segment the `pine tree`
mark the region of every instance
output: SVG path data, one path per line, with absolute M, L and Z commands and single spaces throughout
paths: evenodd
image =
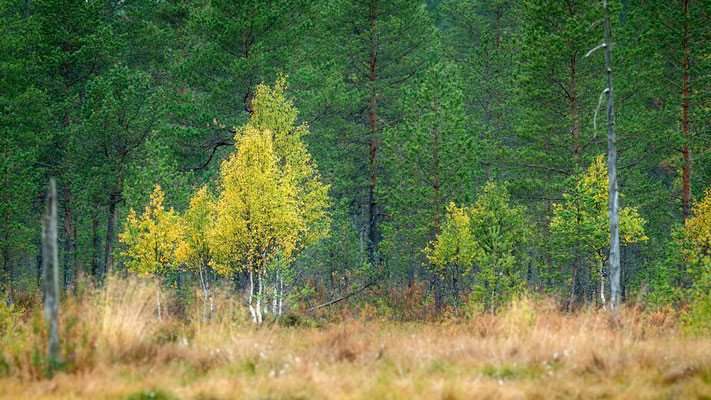
M 196 169 L 206 169 L 218 151 L 233 144 L 231 127 L 245 125 L 254 111 L 253 101 L 257 86 L 266 81 L 274 81 L 279 73 L 290 73 L 303 59 L 297 57 L 297 47 L 301 45 L 304 25 L 308 21 L 307 6 L 309 2 L 302 0 L 239 1 L 193 1 L 184 29 L 183 37 L 178 40 L 178 47 L 172 55 L 173 61 L 171 73 L 175 83 L 173 89 L 175 94 L 173 112 L 175 121 L 183 130 L 180 145 L 183 157 L 192 162 L 186 166 Z
M 382 239 L 381 224 L 384 217 L 383 199 L 377 197 L 384 180 L 381 150 L 384 129 L 390 128 L 401 119 L 398 98 L 401 90 L 431 58 L 430 48 L 438 40 L 424 5 L 420 2 L 407 0 L 335 0 L 327 2 L 319 20 L 322 25 L 317 38 L 321 55 L 315 76 L 323 83 L 312 90 L 337 94 L 324 98 L 315 115 L 329 115 L 328 122 L 319 122 L 317 126 L 322 135 L 314 145 L 314 152 L 320 156 L 320 164 L 340 179 L 333 195 L 351 217 L 361 244 L 361 260 L 374 265 L 380 264 L 379 245 Z
M 485 179 L 494 178 L 505 174 L 500 155 L 500 149 L 510 145 L 514 137 L 514 130 L 522 112 L 516 89 L 516 67 L 520 51 L 520 42 L 517 38 L 520 30 L 520 19 L 521 7 L 519 2 L 508 0 L 487 1 L 477 0 L 450 0 L 441 4 L 439 11 L 442 15 L 443 39 L 446 57 L 454 61 L 461 71 L 462 85 L 466 110 L 477 123 L 475 136 L 486 150 L 477 161 L 485 168 Z
M 156 92 L 151 86 L 151 79 L 147 74 L 131 70 L 125 67 L 116 66 L 88 83 L 80 117 L 81 121 L 73 132 L 68 152 L 73 154 L 77 163 L 82 164 L 82 171 L 76 175 L 83 181 L 84 190 L 92 191 L 93 196 L 91 200 L 107 206 L 105 249 L 103 253 L 104 274 L 108 273 L 113 266 L 112 255 L 114 236 L 114 222 L 118 216 L 118 205 L 124 201 L 124 189 L 126 177 L 135 171 L 135 165 L 141 163 L 148 153 L 146 146 L 159 144 L 159 132 L 162 132 L 165 112 L 160 91 Z
M 415 276 L 418 267 L 426 261 L 421 252 L 440 232 L 446 205 L 453 200 L 461 201 L 474 189 L 473 185 L 477 178 L 475 141 L 471 132 L 472 126 L 463 107 L 463 98 L 455 68 L 452 64 L 442 63 L 419 75 L 403 96 L 403 110 L 404 120 L 395 128 L 385 130 L 383 147 L 387 165 L 387 187 L 384 191 L 390 205 L 387 209 L 389 220 L 385 225 L 386 242 L 383 246 L 391 269 L 399 266 L 411 277 Z M 435 289 L 437 306 L 443 305 L 443 295 L 439 274 L 434 274 L 431 279 Z
M 76 271 L 80 267 L 79 258 L 81 252 L 78 246 L 78 226 L 82 206 L 77 197 L 83 186 L 81 181 L 82 167 L 75 152 L 68 146 L 82 139 L 77 134 L 76 125 L 81 122 L 80 113 L 87 84 L 91 78 L 102 73 L 113 63 L 120 52 L 121 37 L 114 34 L 113 28 L 120 20 L 116 3 L 95 1 L 81 2 L 69 2 L 54 0 L 32 1 L 32 14 L 36 20 L 38 36 L 37 44 L 34 48 L 33 59 L 38 67 L 33 79 L 47 96 L 46 111 L 48 115 L 48 138 L 43 141 L 42 156 L 38 161 L 47 167 L 46 173 L 57 177 L 60 214 L 63 239 L 62 262 L 66 283 L 70 271 Z M 103 204 L 99 206 L 106 212 L 108 204 Z
M 0 113 L 0 189 L 0 294 L 7 294 L 12 302 L 13 280 L 33 271 L 22 270 L 23 261 L 36 254 L 38 212 L 33 206 L 33 201 L 40 191 L 38 183 L 41 173 L 36 164 L 40 156 L 40 150 L 46 127 L 47 115 L 45 108 L 45 97 L 32 78 L 38 69 L 32 58 L 32 48 L 38 41 L 36 19 L 27 16 L 27 2 L 1 1 L 0 6 L 0 22 L 3 27 L 0 31 Z
M 470 206 L 457 207 L 453 202 L 449 204 L 441 232 L 426 250 L 427 256 L 439 273 L 445 276 L 451 290 L 455 306 L 459 301 L 459 295 L 463 292 L 471 291 L 475 300 L 494 307 L 521 293 L 524 288 L 526 271 L 523 266 L 527 257 L 526 248 L 532 236 L 532 230 L 525 214 L 525 207 L 512 204 L 510 196 L 505 187 L 489 181 L 483 188 L 475 202 Z
M 711 9 L 706 1 L 680 0 L 668 2 L 631 2 L 629 24 L 635 35 L 632 52 L 634 59 L 644 58 L 644 63 L 634 63 L 635 70 L 648 84 L 641 93 L 646 102 L 647 110 L 640 111 L 653 114 L 651 130 L 656 131 L 663 137 L 663 145 L 671 150 L 663 162 L 670 169 L 678 170 L 679 180 L 675 189 L 680 198 L 682 222 L 689 218 L 693 195 L 692 186 L 705 187 L 709 182 L 706 168 L 708 157 L 708 109 L 703 102 L 711 92 L 711 81 L 708 76 L 709 64 L 708 52 L 711 41 L 708 31 L 708 19 Z

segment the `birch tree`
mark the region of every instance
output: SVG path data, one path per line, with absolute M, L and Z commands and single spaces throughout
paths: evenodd
M 223 162 L 220 174 L 221 178 L 216 210 L 216 222 L 211 232 L 215 250 L 217 271 L 224 275 L 247 270 L 250 279 L 249 308 L 253 321 L 258 324 L 262 322 L 262 300 L 265 286 L 263 279 L 268 267 L 290 262 L 295 254 L 325 236 L 328 232 L 327 199 L 327 186 L 323 184 L 302 138 L 308 132 L 307 125 L 296 125 L 296 110 L 284 94 L 286 82 L 280 78 L 272 88 L 261 84 L 257 89 L 254 101 L 254 113 L 249 124 L 237 130 L 235 152 Z M 255 277 L 257 292 L 255 296 Z
M 137 214 L 132 208 L 127 219 L 124 232 L 119 235 L 119 239 L 127 248 L 120 254 L 126 258 L 126 264 L 130 272 L 153 277 L 159 280 L 156 291 L 156 296 L 158 320 L 162 321 L 161 295 L 160 288 L 160 276 L 178 267 L 176 252 L 180 243 L 181 230 L 179 217 L 172 208 L 166 210 L 163 205 L 164 195 L 159 185 L 152 192 L 150 203 L 146 206 L 143 213 Z
M 180 263 L 184 265 L 197 276 L 201 291 L 203 304 L 203 322 L 212 319 L 214 309 L 213 294 L 213 284 L 215 272 L 215 254 L 210 238 L 209 230 L 214 222 L 216 213 L 215 206 L 215 200 L 207 188 L 203 187 L 191 198 L 189 207 L 181 217 L 182 221 L 182 239 L 177 252 L 177 257 Z

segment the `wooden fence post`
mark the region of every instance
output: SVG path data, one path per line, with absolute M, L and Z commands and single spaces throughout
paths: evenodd
M 60 352 L 58 332 L 58 315 L 59 297 L 58 274 L 57 231 L 57 198 L 56 183 L 54 178 L 50 178 L 48 191 L 46 197 L 46 212 L 43 218 L 42 232 L 43 252 L 42 264 L 43 268 L 44 292 L 44 309 L 46 322 L 48 333 L 48 342 L 47 353 L 50 370 L 60 361 Z

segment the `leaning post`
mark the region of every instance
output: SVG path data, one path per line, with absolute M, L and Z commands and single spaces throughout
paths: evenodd
M 51 370 L 60 360 L 60 351 L 58 331 L 58 316 L 59 296 L 58 273 L 57 234 L 57 198 L 56 183 L 54 178 L 50 178 L 48 191 L 46 197 L 46 202 L 45 215 L 43 216 L 42 233 L 42 239 L 43 257 L 42 261 L 43 271 L 44 293 L 44 311 L 48 335 L 47 356 Z

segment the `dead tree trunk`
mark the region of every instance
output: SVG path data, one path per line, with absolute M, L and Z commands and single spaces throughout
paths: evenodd
M 49 187 L 46 199 L 46 213 L 43 218 L 42 234 L 43 246 L 43 258 L 42 258 L 44 286 L 44 308 L 46 323 L 48 331 L 48 340 L 47 353 L 50 366 L 54 365 L 59 361 L 60 353 L 58 330 L 58 316 L 59 296 L 58 273 L 57 230 L 57 198 L 56 183 L 54 178 L 50 178 Z
M 610 264 L 609 270 L 611 290 L 610 309 L 614 313 L 620 303 L 620 256 L 618 200 L 617 173 L 617 157 L 614 113 L 611 58 L 611 38 L 610 15 L 607 0 L 603 0 L 605 40 L 605 67 L 607 99 L 606 104 L 608 147 L 608 162 L 609 196 L 608 202 L 609 218 L 610 244 L 609 256 Z

